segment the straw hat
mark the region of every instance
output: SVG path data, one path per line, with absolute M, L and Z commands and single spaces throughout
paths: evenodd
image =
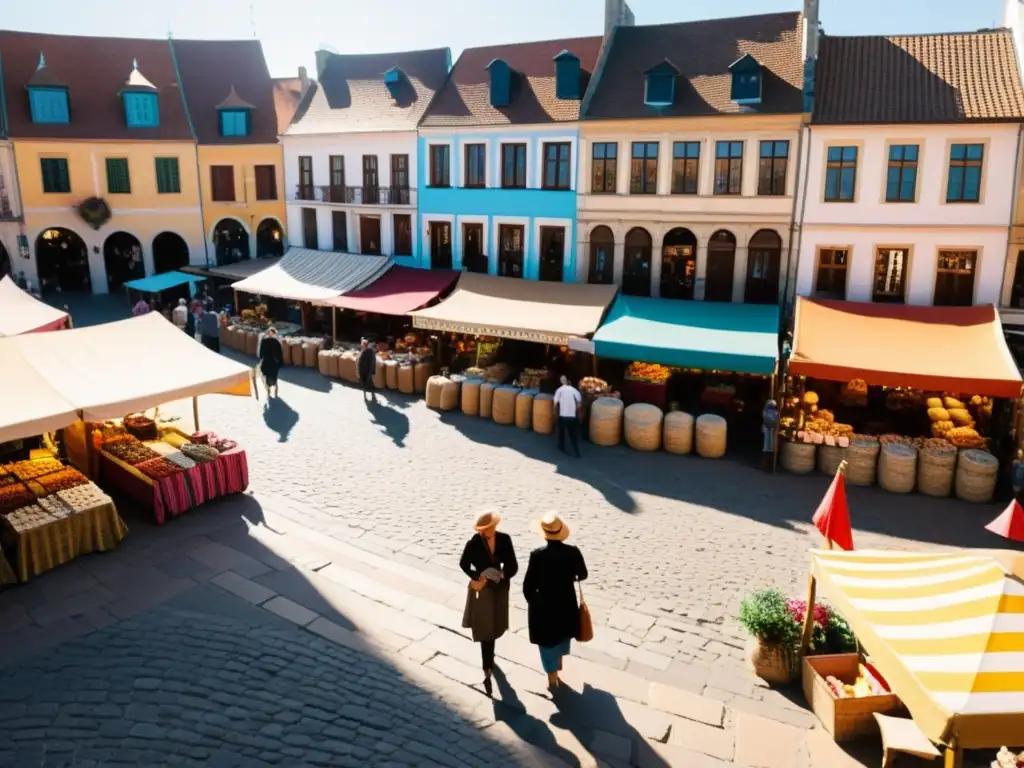
M 478 515 L 474 523 L 474 530 L 481 532 L 496 528 L 502 519 L 500 514 L 495 511 L 486 511 Z
M 570 532 L 570 528 L 562 519 L 557 512 L 549 511 L 541 518 L 537 522 L 541 534 L 546 540 L 553 541 L 563 541 L 568 538 Z

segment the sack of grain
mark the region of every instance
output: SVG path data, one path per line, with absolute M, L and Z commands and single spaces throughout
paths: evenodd
M 430 376 L 434 375 L 435 371 L 435 367 L 433 363 L 425 362 L 419 362 L 414 365 L 414 384 L 415 392 L 420 393 L 425 392 L 426 384 Z
M 444 384 L 448 381 L 444 376 L 433 376 L 428 379 L 425 390 L 425 400 L 428 408 L 436 409 L 440 409 L 441 405 L 441 397 Z
M 589 421 L 589 438 L 592 443 L 599 446 L 611 446 L 619 444 L 622 438 L 622 422 L 624 410 L 624 405 L 622 401 L 615 398 L 601 397 L 595 400 L 590 408 Z
M 285 340 L 281 340 L 281 344 L 283 364 L 288 366 L 292 365 L 292 358 L 291 345 Z
M 661 444 L 663 413 L 660 408 L 654 405 L 643 403 L 638 403 L 628 406 L 624 411 L 624 431 L 626 443 L 635 450 L 642 451 L 655 451 L 659 449 Z
M 697 418 L 695 427 L 696 431 L 696 448 L 698 455 L 707 458 L 719 458 L 725 455 L 727 444 L 727 422 L 723 417 L 712 414 L 704 414 Z
M 997 459 L 990 454 L 976 449 L 966 449 L 959 452 L 955 480 L 955 490 L 957 498 L 969 501 L 982 503 L 990 501 L 993 496 L 998 475 L 999 464 Z
M 315 342 L 307 341 L 302 345 L 303 355 L 303 365 L 308 368 L 315 367 L 317 363 L 317 358 L 319 350 L 318 346 Z
M 815 465 L 816 445 L 812 443 L 806 443 L 783 439 L 780 443 L 780 463 L 784 469 L 793 474 L 808 474 L 813 471 Z
M 440 400 L 440 409 L 443 411 L 449 411 L 457 409 L 460 404 L 461 386 L 461 382 L 449 379 L 443 383 Z
M 467 415 L 475 416 L 479 415 L 480 401 L 480 392 L 482 381 L 478 379 L 468 379 L 462 383 L 461 394 L 461 408 L 463 413 Z
M 320 350 L 318 353 L 318 367 L 321 374 L 325 376 L 329 376 L 328 369 L 328 358 L 332 356 L 332 352 L 329 350 Z
M 880 453 L 878 464 L 878 484 L 885 490 L 896 493 L 908 493 L 914 489 L 916 482 L 917 450 L 912 446 L 896 443 L 891 443 L 883 446 Z
M 532 425 L 532 414 L 534 398 L 536 394 L 536 390 L 530 389 L 520 391 L 517 395 L 515 402 L 515 425 L 522 430 L 531 429 Z
M 694 419 L 691 414 L 676 410 L 665 415 L 663 425 L 663 443 L 666 451 L 673 454 L 684 455 L 691 453 L 693 446 Z
M 350 353 L 346 351 L 339 356 L 338 363 L 338 377 L 342 380 L 351 383 L 357 380 L 356 361 Z
M 847 468 L 845 474 L 845 479 L 848 484 L 863 486 L 873 485 L 876 480 L 876 470 L 880 446 L 879 441 L 853 437 L 846 451 Z
M 817 453 L 818 468 L 821 473 L 831 476 L 834 476 L 843 460 L 845 460 L 847 449 L 839 446 L 831 446 L 824 444 L 818 448 Z
M 492 408 L 493 396 L 495 385 L 490 382 L 484 382 L 480 388 L 479 415 L 481 418 L 490 419 L 492 416 Z
M 935 497 L 946 497 L 950 495 L 953 486 L 957 457 L 957 450 L 951 444 L 948 449 L 944 448 L 927 447 L 920 451 L 918 461 L 917 489 L 923 494 Z
M 387 360 L 384 364 L 386 385 L 387 389 L 398 390 L 398 371 L 399 363 L 394 360 Z
M 377 389 L 385 389 L 387 385 L 386 380 L 385 361 L 378 357 L 377 356 L 375 368 L 375 371 L 372 378 L 374 387 Z M 356 369 L 356 375 L 358 379 L 358 372 Z
M 414 394 L 415 390 L 414 383 L 414 370 L 412 364 L 401 364 L 398 370 L 398 388 L 402 393 L 409 394 Z
M 532 428 L 534 432 L 541 434 L 552 434 L 555 429 L 555 417 L 553 395 L 544 393 L 540 393 L 535 396 L 533 400 L 532 423 Z
M 515 401 L 521 389 L 510 385 L 502 385 L 494 389 L 492 404 L 492 417 L 495 423 L 503 425 L 510 425 L 515 423 Z

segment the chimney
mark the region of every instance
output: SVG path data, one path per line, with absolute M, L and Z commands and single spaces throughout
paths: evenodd
M 1003 26 L 1011 31 L 1013 38 L 1018 60 L 1024 66 L 1024 22 L 1024 0 L 1006 0 L 1004 10 Z
M 305 93 L 310 83 L 306 67 L 300 66 L 298 69 L 298 77 L 300 81 L 300 88 L 302 93 Z
M 332 55 L 331 52 L 323 49 L 319 49 L 315 52 L 317 76 L 318 80 L 322 79 L 323 73 L 326 67 L 327 62 L 330 56 Z
M 605 0 L 604 38 L 607 40 L 616 26 L 634 26 L 635 22 L 634 15 L 625 0 Z
M 816 66 L 819 49 L 819 40 L 822 33 L 819 14 L 819 6 L 820 0 L 804 0 L 804 38 L 803 42 L 804 56 L 804 69 L 803 108 L 805 113 L 812 113 L 814 108 L 814 90 Z

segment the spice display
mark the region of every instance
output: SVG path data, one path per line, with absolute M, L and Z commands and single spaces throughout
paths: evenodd
M 55 521 L 54 517 L 37 504 L 33 503 L 11 511 L 6 517 L 7 523 L 17 534 L 46 525 Z
M 133 466 L 159 457 L 155 451 L 133 437 L 129 436 L 123 436 L 112 441 L 104 441 L 103 450 L 121 461 Z
M 48 458 L 42 459 L 19 461 L 9 465 L 5 468 L 8 473 L 13 475 L 22 481 L 29 480 L 60 470 L 64 467 L 59 460 Z
M 33 503 L 36 499 L 35 494 L 27 488 L 24 483 L 15 483 L 0 487 L 0 514 L 6 514 L 18 508 Z
M 93 483 L 87 484 L 70 489 L 59 491 L 56 495 L 75 511 L 79 512 L 112 503 L 110 497 Z
M 159 480 L 181 472 L 181 467 L 163 457 L 159 457 L 137 464 L 135 468 L 152 479 Z
M 47 495 L 55 493 L 58 491 L 79 486 L 87 483 L 90 481 L 76 469 L 70 467 L 38 478 L 36 482 L 44 488 Z
M 12 475 L 2 473 L 2 470 L 0 470 L 0 487 L 13 484 L 19 482 L 17 478 Z
M 654 383 L 658 384 L 666 382 L 670 377 L 671 373 L 670 369 L 664 366 L 657 364 L 638 362 L 633 362 L 627 369 L 626 374 L 626 378 Z
M 188 443 L 181 446 L 181 452 L 186 456 L 200 463 L 216 461 L 220 454 L 216 449 L 206 445 L 192 443 Z
M 238 446 L 237 442 L 229 439 L 217 437 L 210 443 L 211 447 L 215 448 L 218 452 L 222 453 L 236 449 Z
M 45 511 L 53 517 L 59 519 L 75 514 L 75 510 L 57 495 L 53 494 L 38 499 L 37 504 Z
M 914 443 L 918 449 L 923 452 L 938 456 L 956 455 L 957 451 L 956 447 L 946 440 L 937 438 L 917 438 Z
M 142 414 L 136 414 L 127 416 L 123 419 L 123 424 L 128 433 L 142 440 L 151 440 L 156 438 L 158 433 L 156 422 L 152 419 Z
M 845 384 L 840 397 L 842 404 L 849 406 L 861 407 L 867 405 L 868 391 L 868 386 L 865 380 L 861 379 L 853 379 Z

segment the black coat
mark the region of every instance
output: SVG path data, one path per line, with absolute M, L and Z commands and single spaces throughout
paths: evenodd
M 258 355 L 261 360 L 261 369 L 264 374 L 275 374 L 279 371 L 283 364 L 283 351 L 280 340 L 272 336 L 265 336 L 261 341 L 259 346 Z
M 528 603 L 528 620 L 530 643 L 549 648 L 558 645 L 565 640 L 575 638 L 579 628 L 579 611 L 575 583 L 586 579 L 588 575 L 584 559 L 578 548 L 563 542 L 550 541 L 531 553 L 523 585 L 524 595 Z
M 376 373 L 376 351 L 372 346 L 368 346 L 361 350 L 357 363 L 358 374 L 361 379 L 371 377 Z
M 459 566 L 471 580 L 478 580 L 485 569 L 493 567 L 501 571 L 504 577 L 499 583 L 490 582 L 479 592 L 468 587 L 467 599 L 463 617 L 463 626 L 472 630 L 473 639 L 478 642 L 500 638 L 508 628 L 509 616 L 509 595 L 510 581 L 518 572 L 518 564 L 510 536 L 497 532 L 493 557 L 483 537 L 476 534 L 467 542 Z

